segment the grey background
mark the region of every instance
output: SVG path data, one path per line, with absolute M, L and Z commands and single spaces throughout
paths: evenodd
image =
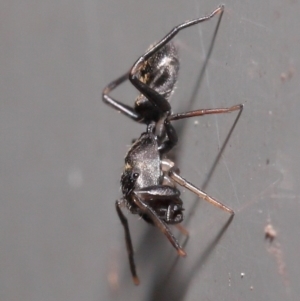
M 237 115 L 208 116 L 176 124 L 181 138 L 175 154 L 183 176 L 202 188 L 206 182 L 206 191 L 235 210 L 236 215 L 229 226 L 227 214 L 201 201 L 185 224 L 191 236 L 186 246 L 187 258 L 177 260 L 176 253 L 162 234 L 136 217 L 127 214 L 131 227 L 141 285 L 136 288 L 131 281 L 122 229 L 114 208 L 114 201 L 120 197 L 119 181 L 124 157 L 132 139 L 137 137 L 145 129 L 101 103 L 101 93 L 104 86 L 128 69 L 150 44 L 159 39 L 181 21 L 208 14 L 219 5 L 219 1 L 186 0 L 182 1 L 93 1 L 22 1 L 1 1 L 0 52 L 0 140 L 1 144 L 0 155 L 0 300 L 38 300 L 299 300 L 300 207 L 299 198 L 300 186 L 299 133 L 300 7 L 298 0 L 278 1 L 224 1 L 226 7 L 208 64 L 200 82 L 199 76 L 214 34 L 218 18 L 181 32 L 176 39 L 180 52 L 182 65 L 177 88 L 172 100 L 173 111 L 202 108 L 225 107 L 244 102 L 245 108 L 209 180 L 208 176 Z M 116 97 L 131 105 L 137 93 L 128 83 L 114 93 Z M 196 198 L 183 190 L 182 195 L 188 216 Z M 278 234 L 271 244 L 265 239 L 264 228 L 271 224 Z M 189 102 L 195 86 L 199 87 L 193 104 Z M 184 239 L 175 228 L 174 233 L 183 243 Z

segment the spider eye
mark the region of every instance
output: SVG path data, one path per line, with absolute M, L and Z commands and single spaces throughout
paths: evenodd
M 139 175 L 139 173 L 133 173 L 132 177 L 134 178 L 132 179 L 137 179 Z

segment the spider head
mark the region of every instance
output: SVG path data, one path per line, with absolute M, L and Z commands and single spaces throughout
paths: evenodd
M 139 176 L 139 174 L 135 172 L 132 171 L 132 169 L 125 169 L 121 177 L 121 182 L 122 192 L 125 197 L 129 195 L 133 190 L 135 186 L 136 181 Z

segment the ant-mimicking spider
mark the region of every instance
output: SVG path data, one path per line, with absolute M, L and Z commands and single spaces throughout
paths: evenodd
M 181 30 L 210 19 L 218 13 L 223 13 L 225 7 L 221 5 L 209 15 L 193 20 L 185 22 L 175 27 L 163 38 L 157 43 L 153 45 L 139 58 L 128 72 L 112 82 L 103 90 L 103 101 L 133 120 L 147 125 L 147 129 L 132 145 L 125 157 L 125 167 L 121 177 L 122 198 L 116 201 L 115 206 L 125 232 L 125 237 L 131 272 L 134 284 L 139 284 L 139 279 L 137 275 L 134 260 L 134 255 L 128 223 L 121 209 L 125 207 L 133 214 L 138 214 L 147 222 L 156 226 L 168 239 L 180 256 L 186 256 L 186 253 L 170 230 L 167 224 L 180 224 L 183 220 L 183 203 L 180 197 L 180 192 L 176 187 L 176 183 L 191 191 L 201 198 L 221 209 L 233 215 L 234 211 L 208 195 L 179 175 L 179 170 L 172 161 L 166 158 L 168 153 L 176 144 L 178 140 L 177 134 L 170 121 L 211 114 L 227 113 L 244 109 L 242 104 L 233 106 L 229 108 L 204 109 L 176 114 L 172 113 L 170 104 L 168 100 L 173 91 L 177 80 L 179 68 L 179 62 L 177 50 L 171 39 Z M 131 82 L 141 94 L 136 99 L 134 108 L 124 104 L 112 98 L 109 93 L 127 79 Z

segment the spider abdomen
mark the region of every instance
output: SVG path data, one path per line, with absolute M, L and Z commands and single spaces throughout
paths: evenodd
M 143 66 L 141 68 L 137 77 L 140 81 L 144 83 L 157 92 L 166 99 L 168 100 L 174 91 L 178 76 L 179 68 L 180 64 L 179 63 L 178 52 L 176 47 L 173 42 L 169 42 L 163 47 L 154 55 L 144 62 Z M 158 113 L 157 116 L 153 116 L 153 105 L 142 93 L 136 98 L 135 105 L 135 110 L 145 117 L 147 119 L 152 120 L 156 120 L 161 117 Z

